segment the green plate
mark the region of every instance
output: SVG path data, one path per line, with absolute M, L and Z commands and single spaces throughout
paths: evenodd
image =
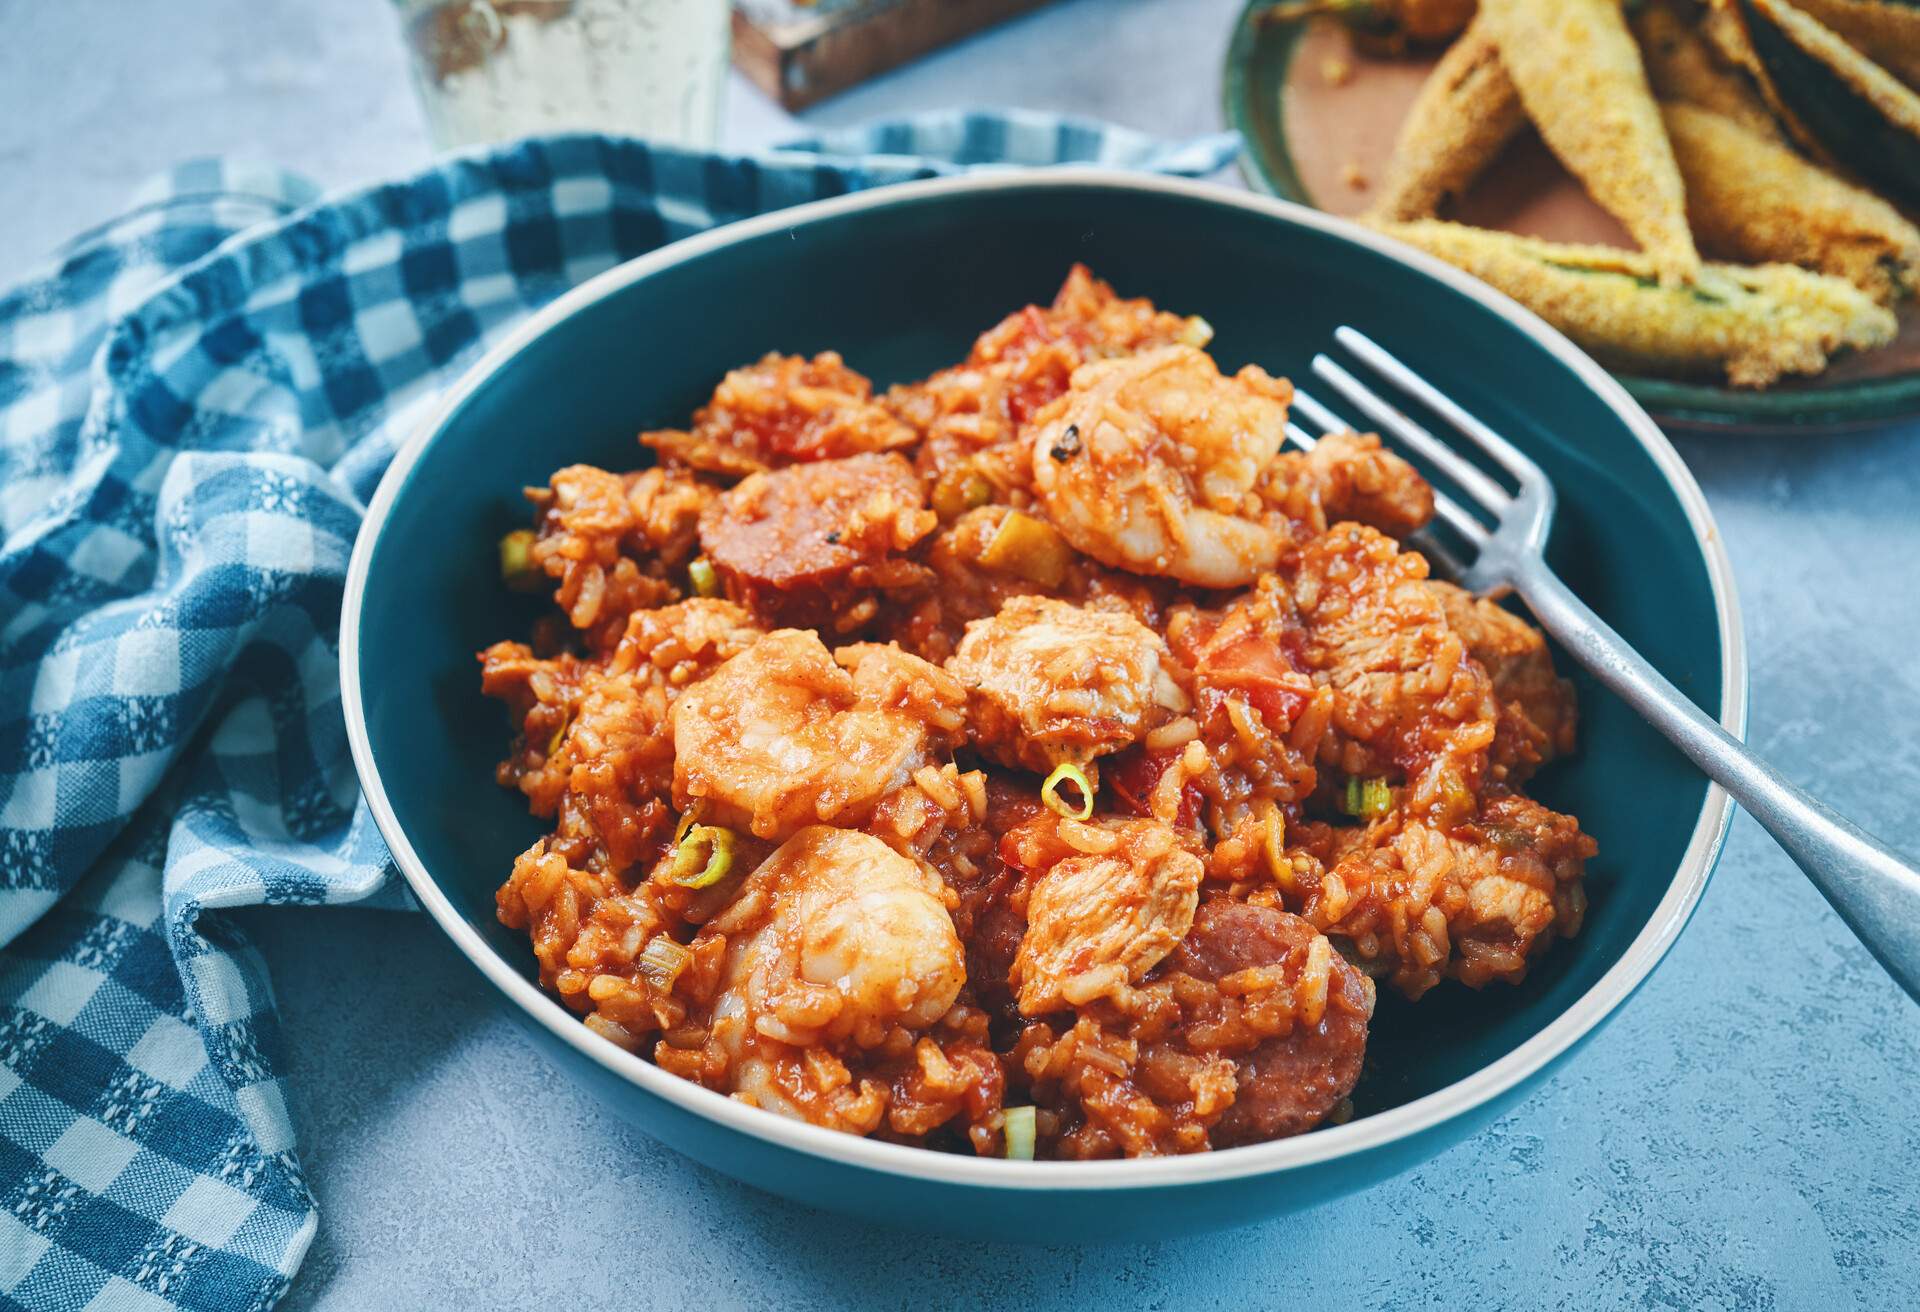
M 1840 378 L 1830 375 L 1756 392 L 1694 382 L 1615 374 L 1633 397 L 1664 423 L 1681 427 L 1746 431 L 1828 432 L 1875 426 L 1920 415 L 1920 371 L 1909 358 L 1878 374 Z M 1239 17 L 1227 52 L 1223 77 L 1223 107 L 1227 121 L 1243 135 L 1242 172 L 1253 186 L 1282 198 L 1322 208 L 1303 182 L 1289 145 L 1284 96 L 1298 47 L 1311 20 L 1262 22 L 1259 15 L 1271 6 L 1271 0 L 1250 0 Z M 1869 355 L 1843 364 L 1843 372 L 1869 366 Z

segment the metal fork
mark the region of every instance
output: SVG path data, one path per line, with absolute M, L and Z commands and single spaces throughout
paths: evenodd
M 1511 477 L 1517 488 L 1511 490 L 1391 404 L 1325 353 L 1314 357 L 1312 370 L 1384 432 L 1433 465 L 1491 521 L 1444 494 L 1436 493 L 1436 514 L 1467 546 L 1463 557 L 1426 533 L 1417 545 L 1462 587 L 1486 596 L 1517 592 L 1539 622 L 1570 654 L 1645 718 L 1754 817 L 1790 855 L 1866 947 L 1912 999 L 1920 1000 L 1920 869 L 1788 781 L 1688 699 L 1566 587 L 1545 561 L 1544 550 L 1556 502 L 1552 483 L 1533 460 L 1364 335 L 1342 326 L 1335 339 L 1363 366 L 1449 424 Z M 1294 411 L 1328 434 L 1352 427 L 1303 391 L 1296 391 Z M 1292 422 L 1288 436 L 1308 448 L 1318 439 Z

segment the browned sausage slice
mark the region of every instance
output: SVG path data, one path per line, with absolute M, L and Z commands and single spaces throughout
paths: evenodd
M 935 527 L 936 517 L 924 508 L 924 488 L 907 459 L 889 452 L 822 461 L 752 475 L 718 498 L 700 518 L 700 546 L 719 572 L 730 598 L 750 609 L 768 626 L 812 627 L 846 634 L 871 617 L 875 591 L 905 587 L 923 576 L 924 570 L 899 556 Z
M 1237 1057 L 1237 1095 L 1209 1134 L 1214 1147 L 1221 1148 L 1299 1134 L 1321 1123 L 1352 1090 L 1360 1075 L 1374 993 L 1370 981 L 1335 952 L 1313 950 L 1319 935 L 1303 918 L 1270 908 L 1217 900 L 1202 905 L 1187 936 L 1165 967 L 1215 984 L 1241 971 L 1266 967 L 1281 967 L 1297 998 L 1303 993 L 1310 964 L 1317 958 L 1330 969 L 1324 1008 L 1316 1024 L 1297 1023 L 1289 1034 L 1265 1039 L 1251 1051 Z

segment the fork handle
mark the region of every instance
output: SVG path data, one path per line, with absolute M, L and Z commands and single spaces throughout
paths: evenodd
M 1514 587 L 1544 627 L 1584 666 L 1635 709 L 1754 817 L 1794 860 L 1859 939 L 1910 997 L 1920 1002 L 1920 868 L 1785 779 L 1678 690 L 1540 562 L 1518 571 Z

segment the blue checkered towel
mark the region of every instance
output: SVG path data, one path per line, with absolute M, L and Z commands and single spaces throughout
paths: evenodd
M 210 161 L 177 169 L 125 216 L 81 238 L 0 301 L 0 1309 L 267 1308 L 284 1292 L 318 1224 L 278 1079 L 280 1034 L 264 965 L 219 910 L 258 903 L 402 902 L 383 846 L 357 793 L 338 700 L 337 631 L 345 569 L 362 508 L 400 439 L 460 370 L 518 320 L 579 281 L 679 237 L 747 215 L 855 189 L 986 166 L 1090 161 L 1187 174 L 1212 173 L 1232 158 L 1231 136 L 1168 145 L 1102 125 L 1029 115 L 944 114 L 825 135 L 758 157 L 691 154 L 595 136 L 554 137 L 455 158 L 415 177 L 324 201 L 291 175 Z

